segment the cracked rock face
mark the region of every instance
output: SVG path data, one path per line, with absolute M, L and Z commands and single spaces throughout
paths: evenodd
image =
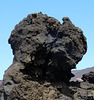
M 13 63 L 8 69 L 5 73 L 4 78 L 4 96 L 4 100 L 56 100 L 66 100 L 64 99 L 59 99 L 62 98 L 66 98 L 66 96 L 61 93 L 59 88 L 64 88 L 60 84 L 63 82 L 68 83 L 70 79 L 73 75 L 71 72 L 71 69 L 75 68 L 77 63 L 80 61 L 87 50 L 87 45 L 85 36 L 83 34 L 82 30 L 77 27 L 74 26 L 68 17 L 64 17 L 63 19 L 63 23 L 62 24 L 56 19 L 52 17 L 48 17 L 48 16 L 44 14 L 40 13 L 34 13 L 29 15 L 25 18 L 18 24 L 15 27 L 11 34 L 11 35 L 9 39 L 9 44 L 10 44 L 13 51 L 14 58 Z M 58 84 L 56 86 L 55 82 L 56 83 Z M 71 100 L 69 96 L 69 100 Z

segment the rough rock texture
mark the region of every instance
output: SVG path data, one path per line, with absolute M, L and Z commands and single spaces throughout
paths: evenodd
M 14 58 L 14 62 L 20 62 L 24 64 L 25 65 L 25 69 L 22 71 L 25 73 L 29 72 L 30 70 L 30 74 L 37 79 L 42 78 L 46 78 L 46 80 L 48 80 L 52 81 L 57 80 L 61 81 L 62 80 L 66 82 L 69 81 L 72 76 L 71 71 L 71 69 L 75 68 L 76 64 L 81 60 L 83 56 L 86 52 L 87 48 L 86 39 L 83 34 L 82 30 L 78 28 L 73 25 L 69 18 L 65 17 L 63 19 L 63 24 L 62 24 L 57 20 L 54 18 L 46 16 L 48 15 L 44 15 L 41 13 L 33 13 L 35 14 L 28 15 L 27 18 L 25 18 L 17 25 L 16 26 L 14 30 L 13 30 L 9 39 L 9 43 L 11 44 L 11 48 L 13 49 Z M 35 74 L 36 72 L 36 76 Z
M 91 84 L 87 82 L 70 82 L 70 86 L 68 86 L 70 90 L 68 93 L 69 93 L 73 96 L 72 100 L 94 100 L 94 84 Z M 62 100 L 63 100 L 63 99 L 62 98 Z M 64 98 L 64 100 L 65 100 L 65 99 Z
M 3 96 L 4 100 L 74 100 L 72 99 L 77 100 L 76 97 L 79 95 L 75 96 L 74 94 L 71 94 L 70 86 L 67 85 L 70 79 L 73 75 L 71 72 L 71 69 L 75 68 L 77 63 L 81 60 L 84 54 L 86 53 L 87 47 L 86 39 L 83 34 L 82 30 L 77 27 L 75 27 L 72 23 L 69 18 L 65 17 L 63 18 L 63 22 L 62 24 L 57 20 L 55 18 L 49 17 L 48 16 L 41 13 L 35 13 L 29 15 L 25 18 L 18 24 L 15 27 L 11 34 L 10 39 L 9 37 L 9 42 L 13 51 L 14 58 L 13 63 L 6 71 L 4 75 L 3 84 L 3 89 L 4 93 Z M 80 98 L 79 100 L 86 100 L 81 98 Z
M 23 70 L 24 66 L 20 63 L 16 63 L 12 65 L 11 65 L 9 69 L 8 70 L 7 72 L 6 70 L 6 75 L 4 81 L 4 90 L 6 94 L 4 96 L 4 100 L 94 100 L 94 84 L 91 84 L 87 82 L 80 82 L 82 83 L 76 82 L 71 82 L 68 84 L 67 84 L 63 82 L 57 82 L 37 81 L 31 80 L 30 76 L 26 75 L 23 75 L 23 73 L 19 73 L 22 68 Z M 7 97 L 6 95 L 7 93 Z M 2 98 L 1 100 L 3 100 Z
M 82 78 L 85 82 L 86 81 L 90 83 L 94 83 L 94 72 L 90 72 L 88 73 L 83 75 Z

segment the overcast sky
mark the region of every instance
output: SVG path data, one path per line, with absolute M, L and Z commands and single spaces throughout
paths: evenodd
M 62 18 L 65 17 L 69 17 L 70 19 L 75 25 L 76 26 L 82 29 L 85 36 L 86 36 L 88 44 L 88 50 L 86 54 L 83 58 L 79 63 L 77 66 L 77 69 L 81 69 L 89 67 L 93 67 L 94 65 L 94 29 L 94 0 L 1 0 L 0 3 L 0 81 L 3 77 L 4 71 L 11 65 L 13 60 L 13 56 L 11 48 L 9 44 L 8 43 L 8 39 L 10 35 L 12 30 L 13 30 L 15 25 L 19 23 L 19 21 L 20 21 L 29 14 L 36 12 L 37 13 L 41 11 L 43 14 L 47 14 L 49 16 L 54 17 L 60 21 L 62 24 Z

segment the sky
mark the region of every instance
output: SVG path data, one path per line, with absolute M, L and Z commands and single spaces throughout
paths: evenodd
M 94 56 L 94 20 L 94 0 L 0 0 L 0 80 L 4 79 L 3 78 L 4 73 L 7 68 L 11 65 L 13 60 L 13 56 L 11 48 L 9 44 L 8 45 L 8 40 L 10 36 L 12 30 L 14 29 L 15 25 L 19 23 L 23 18 L 27 17 L 28 14 L 31 14 L 35 12 L 37 13 L 41 11 L 43 14 L 47 14 L 49 16 L 54 17 L 60 21 L 62 24 L 62 18 L 65 17 L 69 17 L 73 24 L 78 27 L 82 29 L 83 30 L 83 34 L 86 36 L 87 40 L 88 49 L 86 54 L 84 55 L 82 60 L 76 66 L 78 70 L 83 69 L 89 67 L 93 67 L 94 65 L 94 60 L 93 62 Z

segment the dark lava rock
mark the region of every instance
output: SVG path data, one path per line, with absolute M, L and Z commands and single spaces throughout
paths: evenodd
M 94 72 L 90 72 L 88 73 L 83 75 L 82 78 L 85 82 L 86 81 L 90 83 L 94 83 Z
M 77 27 L 74 26 L 68 17 L 64 17 L 63 19 L 63 23 L 62 24 L 56 19 L 52 17 L 48 17 L 48 16 L 41 13 L 34 13 L 29 15 L 25 18 L 18 24 L 15 27 L 11 34 L 10 39 L 9 37 L 9 42 L 13 51 L 14 58 L 13 63 L 6 71 L 4 75 L 3 84 L 4 96 L 4 100 L 72 100 L 76 100 L 74 94 L 70 93 L 72 92 L 68 86 L 69 85 L 67 85 L 70 79 L 73 75 L 71 72 L 71 69 L 75 68 L 76 64 L 81 60 L 87 49 L 87 45 L 85 36 L 83 34 L 82 30 Z
M 57 19 L 50 17 L 41 13 L 35 13 L 29 15 L 25 18 L 18 24 L 16 25 L 14 30 L 13 30 L 9 39 L 9 43 L 11 44 L 11 48 L 13 49 L 14 58 L 14 62 L 20 62 L 24 64 L 25 65 L 25 69 L 23 71 L 26 75 L 26 73 L 29 74 L 30 72 L 31 76 L 32 76 L 37 79 L 41 78 L 45 78 L 46 80 L 55 81 L 59 81 L 64 80 L 62 81 L 68 82 L 73 75 L 71 73 L 71 69 L 75 68 L 76 64 L 80 61 L 85 53 L 86 53 L 87 47 L 86 39 L 83 34 L 82 30 L 77 27 L 74 26 L 68 17 L 64 17 L 63 19 L 63 23 L 61 24 Z M 36 76 L 35 74 L 36 72 Z
M 69 88 L 72 92 L 69 93 L 73 95 L 73 100 L 94 100 L 94 84 L 91 84 L 87 82 L 80 82 L 82 83 L 78 82 L 70 82 L 70 84 Z M 63 100 L 63 99 L 62 98 L 62 100 Z

